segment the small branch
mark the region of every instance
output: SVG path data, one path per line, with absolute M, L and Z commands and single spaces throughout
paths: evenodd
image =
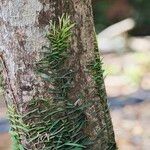
M 4 71 L 5 69 L 6 75 L 7 85 L 8 85 L 11 92 L 11 94 L 13 98 L 13 102 L 15 105 L 15 107 L 16 105 L 18 109 L 17 99 L 15 95 L 14 91 L 12 87 L 10 79 L 8 74 L 9 74 L 6 63 L 3 57 L 3 53 L 1 51 L 0 56 L 3 67 Z M 7 101 L 5 101 L 6 103 L 7 106 Z

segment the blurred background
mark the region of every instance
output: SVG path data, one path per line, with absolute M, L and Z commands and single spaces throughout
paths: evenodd
M 120 150 L 150 150 L 150 127 L 149 129 L 150 121 L 150 54 L 150 0 L 93 0 L 93 7 L 94 19 L 96 30 L 98 43 L 102 58 L 103 58 L 103 64 L 106 88 L 110 107 L 116 138 L 117 143 Z M 10 150 L 10 138 L 8 133 L 9 127 L 8 123 L 6 119 L 6 109 L 3 96 L 3 92 L 2 77 L 0 77 L 0 145 L 0 150 Z
M 103 65 L 105 77 L 105 81 L 107 93 L 111 110 L 111 112 L 117 143 L 120 150 L 150 150 L 150 127 L 149 129 L 150 121 L 150 1 L 148 0 L 94 0 L 93 2 L 94 18 L 99 48 L 103 59 Z

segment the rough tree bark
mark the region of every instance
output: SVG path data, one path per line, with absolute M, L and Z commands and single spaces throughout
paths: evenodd
M 47 85 L 41 81 L 40 77 L 36 75 L 34 68 L 35 63 L 41 58 L 40 52 L 43 45 L 44 45 L 48 42 L 45 35 L 48 30 L 50 21 L 55 20 L 64 13 L 67 13 L 71 18 L 71 20 L 75 25 L 71 39 L 70 48 L 71 56 L 70 54 L 68 65 L 72 67 L 72 70 L 76 70 L 75 78 L 73 82 L 74 84 L 69 93 L 69 97 L 74 103 L 79 102 L 83 103 L 82 98 L 80 101 L 78 96 L 82 93 L 87 101 L 93 101 L 93 105 L 88 107 L 85 112 L 88 122 L 84 132 L 88 136 L 95 141 L 91 148 L 86 149 L 99 150 L 116 149 L 114 135 L 110 115 L 107 106 L 107 100 L 101 71 L 100 69 L 101 85 L 98 85 L 94 79 L 92 73 L 88 69 L 89 62 L 97 58 L 97 47 L 95 43 L 95 36 L 91 4 L 91 0 L 20 0 L 2 0 L 0 3 L 0 43 L 1 57 L 4 69 L 4 78 L 6 85 L 5 87 L 6 91 L 6 105 L 15 105 L 18 113 L 22 114 L 27 113 L 28 102 L 35 97 L 43 98 L 48 98 L 49 94 L 47 90 Z M 23 145 L 27 143 L 20 141 Z M 30 147 L 29 149 L 34 149 Z

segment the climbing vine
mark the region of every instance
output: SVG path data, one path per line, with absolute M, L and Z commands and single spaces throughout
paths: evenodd
M 101 132 L 97 134 L 97 138 L 101 140 L 101 147 L 105 147 L 106 150 L 115 150 L 116 148 L 115 144 L 109 139 L 113 134 L 110 129 L 111 125 L 111 119 L 109 115 L 106 96 L 105 89 L 103 81 L 103 73 L 101 61 L 99 57 L 97 44 L 95 41 L 95 52 L 94 50 L 95 57 L 92 62 L 89 63 L 89 72 L 92 76 L 95 83 L 96 87 L 94 87 L 97 91 L 95 97 L 99 97 L 100 101 L 99 102 L 92 100 L 93 101 L 90 105 L 90 101 L 86 99 L 84 102 L 84 105 L 76 103 L 70 98 L 69 94 L 74 84 L 76 72 L 68 63 L 70 56 L 70 41 L 72 33 L 71 31 L 74 25 L 70 20 L 69 16 L 63 15 L 55 22 L 51 22 L 49 31 L 46 35 L 48 42 L 48 46 L 43 46 L 42 59 L 37 62 L 35 69 L 37 76 L 40 76 L 43 82 L 48 86 L 47 90 L 50 95 L 42 98 L 36 97 L 29 102 L 25 104 L 26 108 L 25 114 L 19 114 L 13 105 L 8 107 L 9 118 L 11 125 L 11 133 L 13 140 L 14 146 L 14 150 L 33 150 L 37 149 L 44 150 L 79 150 L 90 149 L 95 139 L 93 141 L 89 138 L 85 132 L 85 130 L 88 125 L 87 119 L 85 114 L 87 107 L 90 107 L 92 105 L 99 106 L 100 110 L 99 111 L 103 112 L 101 118 L 103 117 L 103 122 Z
M 98 138 L 100 136 L 101 142 L 101 146 L 104 147 L 105 147 L 106 150 L 116 150 L 116 144 L 114 140 L 114 133 L 113 131 L 111 119 L 108 106 L 107 104 L 107 100 L 104 81 L 103 72 L 105 71 L 102 68 L 102 62 L 100 58 L 98 47 L 96 36 L 95 37 L 95 41 L 94 56 L 95 56 L 93 60 L 88 65 L 88 67 L 92 75 L 96 85 L 95 87 L 97 91 L 95 95 L 99 97 L 99 108 L 97 107 L 98 109 L 101 108 L 101 112 L 103 112 L 103 116 L 101 116 L 101 118 L 103 117 L 104 118 L 103 127 L 101 130 L 100 134 L 99 136 L 99 132 L 98 134 Z M 106 132 L 108 133 L 105 133 Z
M 15 112 L 15 109 L 11 109 L 9 110 L 11 126 L 11 133 L 13 137 L 17 141 L 13 143 L 19 148 L 14 148 L 14 150 L 27 150 L 31 149 L 52 150 L 81 150 L 86 149 L 89 143 L 89 139 L 85 136 L 84 132 L 84 128 L 86 124 L 86 117 L 83 111 L 86 109 L 86 105 L 82 106 L 83 105 L 74 104 L 68 95 L 70 89 L 73 85 L 72 82 L 74 78 L 75 71 L 73 71 L 70 67 L 66 65 L 67 60 L 69 56 L 69 46 L 71 34 L 71 30 L 74 26 L 74 24 L 70 22 L 70 18 L 66 15 L 64 15 L 58 19 L 58 23 L 54 22 L 50 24 L 50 30 L 46 37 L 49 42 L 49 46 L 44 46 L 43 58 L 37 63 L 36 71 L 38 75 L 42 78 L 44 82 L 48 83 L 50 86 L 48 90 L 51 97 L 45 99 L 40 98 L 36 98 L 30 101 L 27 106 L 27 114 L 24 114 L 22 118 L 17 119 L 21 117 Z M 27 141 L 23 141 L 22 137 L 23 137 Z M 22 147 L 22 142 L 24 143 Z

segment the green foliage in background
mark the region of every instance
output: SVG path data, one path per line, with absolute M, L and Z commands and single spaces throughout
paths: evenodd
M 108 12 L 111 7 L 116 1 L 102 0 L 97 0 L 97 1 L 93 3 L 94 20 L 96 29 L 97 34 L 98 33 L 105 29 L 107 27 L 115 23 L 116 22 L 121 21 L 121 20 L 126 18 L 127 17 L 131 17 L 135 20 L 136 24 L 136 25 L 135 29 L 131 32 L 131 34 L 138 35 L 145 35 L 150 34 L 150 28 L 149 30 L 150 22 L 150 14 L 149 12 L 150 4 L 149 0 L 134 0 L 128 1 L 128 4 L 131 9 L 131 13 L 125 12 L 129 15 L 125 16 L 117 15 L 120 17 L 116 18 L 118 20 L 110 20 L 107 15 Z M 119 4 L 119 1 L 118 2 Z
M 132 16 L 136 22 L 136 26 L 134 30 L 130 33 L 132 34 L 137 35 L 149 35 L 150 33 L 150 18 L 149 20 L 150 16 L 150 1 L 148 0 L 131 0 L 130 3 L 133 8 L 133 12 Z
M 110 8 L 111 5 L 110 4 L 108 1 L 97 1 L 93 4 L 94 20 L 96 31 L 96 33 L 98 33 L 107 27 L 112 24 L 110 20 L 108 20 L 106 11 Z
M 132 17 L 134 17 L 138 25 L 150 25 L 150 18 L 149 20 L 150 14 L 150 9 L 149 11 L 150 7 L 150 1 L 148 0 L 131 0 L 130 2 L 134 9 L 134 14 L 133 12 L 134 16 Z

